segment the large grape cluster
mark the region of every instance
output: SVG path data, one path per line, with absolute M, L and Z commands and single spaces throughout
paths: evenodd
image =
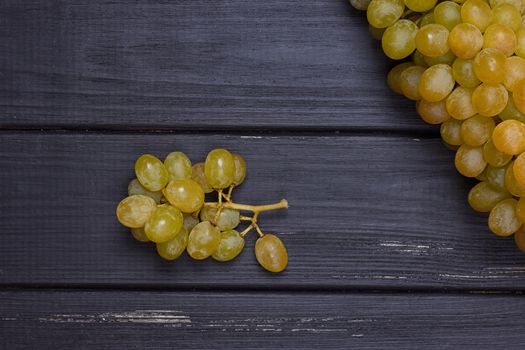
M 480 180 L 471 190 L 468 196 L 469 203 L 474 210 L 489 213 L 488 226 L 493 233 L 499 236 L 514 236 L 517 247 L 525 252 L 525 18 L 525 0 L 466 0 L 447 1 L 425 0 L 349 0 L 356 9 L 366 11 L 370 32 L 377 39 L 381 41 L 383 51 L 390 59 L 401 60 L 388 74 L 387 83 L 393 91 L 415 101 L 418 114 L 427 123 L 440 125 L 441 136 L 446 146 L 455 151 L 455 167 L 461 175 Z
M 284 199 L 275 204 L 254 206 L 232 202 L 232 191 L 243 182 L 246 176 L 246 162 L 240 155 L 218 148 L 208 153 L 205 162 L 192 165 L 190 160 L 183 152 L 172 152 L 163 161 L 152 155 L 146 153 L 137 159 L 135 165 L 136 178 L 129 183 L 128 196 L 119 203 L 116 210 L 117 218 L 121 224 L 131 229 L 132 236 L 138 241 L 155 243 L 158 254 L 166 260 L 176 260 L 186 251 L 191 258 L 201 260 L 211 257 L 217 261 L 224 262 L 232 260 L 242 252 L 245 244 L 244 236 L 254 229 L 259 235 L 255 248 L 256 259 L 262 267 L 271 272 L 281 272 L 286 268 L 288 261 L 287 251 L 281 240 L 276 235 L 263 233 L 258 224 L 258 217 L 261 212 L 277 209 L 288 208 L 288 203 Z M 205 195 L 213 192 L 217 194 L 217 201 L 205 202 Z M 241 221 L 246 221 L 250 224 L 240 233 L 236 230 Z M 253 216 L 242 216 L 241 211 L 251 212 Z

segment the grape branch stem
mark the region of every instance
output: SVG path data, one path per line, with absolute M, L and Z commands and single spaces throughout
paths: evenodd
M 263 205 L 250 205 L 242 204 L 231 202 L 222 203 L 218 202 L 207 202 L 203 205 L 214 208 L 218 208 L 222 206 L 222 208 L 238 210 L 245 211 L 250 211 L 256 214 L 267 211 L 282 209 L 288 208 L 288 202 L 286 199 L 282 199 L 281 201 L 273 204 Z

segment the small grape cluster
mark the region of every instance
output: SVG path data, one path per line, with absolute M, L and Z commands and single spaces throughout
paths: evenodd
M 218 148 L 208 153 L 205 162 L 192 165 L 187 155 L 181 152 L 172 152 L 162 161 L 149 153 L 139 157 L 135 164 L 136 178 L 129 183 L 128 196 L 119 203 L 116 210 L 116 216 L 121 224 L 131 229 L 131 233 L 136 240 L 143 242 L 155 242 L 158 255 L 167 260 L 176 260 L 186 251 L 192 259 L 201 260 L 211 257 L 217 261 L 224 262 L 232 260 L 240 254 L 245 244 L 244 236 L 254 229 L 259 235 L 255 248 L 255 256 L 261 266 L 271 272 L 281 272 L 286 268 L 288 261 L 287 249 L 276 235 L 263 233 L 258 224 L 259 213 L 288 207 L 288 202 L 284 199 L 274 204 L 257 206 L 234 203 L 232 199 L 233 190 L 243 182 L 246 176 L 246 162 L 240 155 Z M 217 200 L 213 202 L 205 202 L 205 194 L 213 192 L 217 193 Z M 235 230 L 242 220 L 250 224 L 241 233 Z M 253 216 L 242 216 L 241 211 L 252 212 Z
M 473 210 L 489 213 L 488 226 L 493 233 L 499 236 L 514 236 L 517 247 L 525 252 L 525 18 L 525 0 L 462 0 L 448 1 L 424 0 L 349 0 L 356 9 L 366 10 L 371 35 L 381 41 L 384 53 L 390 58 L 396 60 L 406 60 L 396 65 L 387 75 L 387 83 L 393 91 L 415 101 L 418 114 L 426 123 L 440 125 L 441 136 L 446 146 L 455 151 L 455 166 L 460 174 L 481 181 L 469 191 L 468 200 Z

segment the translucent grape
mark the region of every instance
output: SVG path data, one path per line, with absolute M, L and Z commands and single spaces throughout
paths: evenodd
M 515 34 L 513 30 L 509 27 L 507 25 L 495 23 L 488 26 L 483 36 L 484 41 L 483 48 L 494 48 L 498 49 L 506 56 L 511 56 L 514 52 L 516 48 L 517 43 L 517 39 Z
M 426 64 L 426 66 L 433 66 L 439 64 L 452 65 L 452 64 L 456 58 L 456 57 L 452 51 L 449 51 L 444 55 L 436 57 L 430 57 L 422 55 Z
M 513 56 L 506 59 L 504 73 L 503 83 L 506 88 L 510 91 L 514 91 L 518 84 L 524 80 L 525 80 L 525 59 L 518 56 Z
M 449 46 L 452 52 L 458 57 L 464 59 L 469 59 L 475 57 L 476 55 L 481 49 L 483 45 L 483 37 L 481 31 L 475 26 L 469 23 L 461 23 L 456 26 L 450 31 L 449 38 Z
M 495 124 L 493 119 L 477 115 L 464 121 L 461 127 L 461 138 L 465 144 L 472 146 L 481 146 L 485 144 L 490 138 L 494 129 Z
M 518 231 L 521 227 L 521 223 L 519 219 L 516 214 L 516 209 L 517 201 L 514 199 L 505 199 L 497 204 L 491 211 L 489 217 L 488 221 L 490 230 L 495 234 L 499 236 L 509 236 Z
M 521 153 L 515 160 L 513 165 L 513 169 L 514 177 L 519 184 L 524 187 L 525 187 L 525 153 Z
M 457 25 L 461 23 L 460 6 L 456 3 L 452 1 L 444 1 L 436 5 L 433 11 L 434 15 L 434 22 L 444 26 L 450 31 Z
M 118 205 L 116 211 L 116 215 L 120 223 L 125 226 L 131 228 L 138 228 L 143 227 L 156 208 L 156 202 L 150 197 L 142 195 L 132 195 L 122 200 Z
M 367 17 L 369 24 L 377 28 L 384 28 L 389 26 L 393 24 L 402 16 L 404 9 L 404 4 L 403 0 L 372 0 L 368 6 L 367 11 Z
M 154 211 L 146 223 L 144 228 L 148 239 L 156 243 L 160 243 L 168 241 L 174 238 L 180 231 L 183 226 L 183 215 L 178 209 L 168 205 L 161 205 Z
M 132 235 L 137 241 L 144 242 L 149 242 L 149 240 L 146 235 L 143 227 L 139 227 L 141 228 L 131 228 L 130 230 Z
M 508 166 L 506 170 L 505 177 L 505 186 L 508 192 L 517 197 L 525 197 L 525 186 L 516 180 L 513 169 L 514 162 L 511 162 Z
M 286 249 L 284 245 L 280 239 L 274 235 L 270 234 L 267 234 L 257 240 L 255 246 L 255 254 L 257 260 L 262 267 L 271 272 L 280 272 L 284 270 L 288 263 L 288 257 Z
M 433 12 L 427 12 L 427 13 L 423 15 L 420 19 L 419 23 L 419 27 L 422 27 L 428 24 L 430 24 L 434 23 L 434 17 Z M 412 21 L 417 21 L 417 17 L 413 19 L 411 18 Z M 408 18 L 408 15 L 407 17 L 404 18 Z
M 417 109 L 418 113 L 422 119 L 426 122 L 430 124 L 440 124 L 449 119 L 451 115 L 447 111 L 444 100 L 436 102 L 429 102 L 424 100 L 420 100 L 417 105 Z
M 430 57 L 438 57 L 446 54 L 449 50 L 448 40 L 449 30 L 442 25 L 438 24 L 427 24 L 420 29 L 415 36 L 415 47 L 424 55 Z
M 483 154 L 484 158 L 491 166 L 496 167 L 500 167 L 504 166 L 510 162 L 512 156 L 501 152 L 497 149 L 491 139 L 483 146 Z
M 234 176 L 233 183 L 235 186 L 239 186 L 244 180 L 246 176 L 246 163 L 244 159 L 241 155 L 234 153 L 232 153 L 235 168 L 234 171 Z
M 498 115 L 505 107 L 508 101 L 508 92 L 502 84 L 495 85 L 483 83 L 476 88 L 475 87 L 472 97 L 472 103 L 475 111 L 482 116 L 490 117 Z
M 139 181 L 143 187 L 150 191 L 158 191 L 162 189 L 167 183 L 169 179 L 169 175 L 167 170 L 164 165 L 159 159 L 152 155 L 148 154 L 144 154 L 138 158 L 135 164 L 135 170 L 136 176 Z
M 196 182 L 190 179 L 171 180 L 163 192 L 169 203 L 185 213 L 190 213 L 198 211 L 202 206 L 204 202 L 204 192 L 201 186 Z
M 200 260 L 206 259 L 214 253 L 219 245 L 220 241 L 220 232 L 218 228 L 214 226 L 207 220 L 196 225 L 189 234 L 187 248 L 186 248 L 188 253 L 193 259 Z
M 460 131 L 462 122 L 458 120 L 454 119 L 449 119 L 442 124 L 440 128 L 440 133 L 443 140 L 446 144 L 454 146 L 459 146 L 463 143 L 461 139 Z
M 524 123 L 525 123 L 525 114 L 521 113 L 517 108 L 514 103 L 513 95 L 509 93 L 509 96 L 507 104 L 503 111 L 499 112 L 499 117 L 503 120 L 507 120 L 512 119 L 520 121 Z
M 503 24 L 509 26 L 515 33 L 519 30 L 522 24 L 522 20 L 520 12 L 512 4 L 504 3 L 493 7 L 493 23 Z
M 474 59 L 473 64 L 474 72 L 479 80 L 485 83 L 492 84 L 497 84 L 502 82 L 504 78 L 504 75 L 506 59 L 504 53 L 497 49 L 493 48 L 487 48 L 482 50 L 478 53 Z
M 245 242 L 244 238 L 240 237 L 239 233 L 234 230 L 228 230 L 220 233 L 220 241 L 216 251 L 212 254 L 212 258 L 218 261 L 222 262 L 231 261 L 241 253 L 244 247 Z
M 143 187 L 138 180 L 139 179 L 132 179 L 128 185 L 128 194 L 129 196 L 136 195 L 144 195 L 150 197 L 155 200 L 156 203 L 160 203 L 160 201 L 162 197 L 162 192 L 160 191 L 155 191 L 157 192 L 150 191 Z
M 498 190 L 494 188 L 486 182 L 480 182 L 471 189 L 468 195 L 468 200 L 469 204 L 475 211 L 482 212 L 489 212 L 500 202 L 505 199 L 509 198 L 510 196 L 506 191 Z
M 525 9 L 524 7 L 525 3 L 523 0 L 489 0 L 488 2 L 491 8 L 495 9 L 497 7 L 502 5 L 503 4 L 507 4 L 512 6 L 516 9 L 517 9 L 519 13 L 523 13 Z
M 500 191 L 507 192 L 506 188 L 505 187 L 505 179 L 506 167 L 495 167 L 490 165 L 486 167 L 485 173 L 486 181 L 495 189 Z
M 210 193 L 214 190 L 213 189 L 207 182 L 204 169 L 205 169 L 205 167 L 204 163 L 197 163 L 192 166 L 192 179 L 200 185 L 204 192 L 205 193 Z
M 516 84 L 513 91 L 513 100 L 514 104 L 518 111 L 525 114 L 525 81 L 521 81 Z
M 238 210 L 223 208 L 216 223 L 215 220 L 217 209 L 213 208 L 209 206 L 206 206 L 201 209 L 200 213 L 200 217 L 201 221 L 208 221 L 215 224 L 221 231 L 225 231 L 232 230 L 238 226 L 240 222 L 240 213 Z
M 468 0 L 463 3 L 461 10 L 461 17 L 463 22 L 469 23 L 475 25 L 482 33 L 488 27 L 492 20 L 492 11 L 490 7 L 487 3 L 482 0 Z
M 420 94 L 422 98 L 430 102 L 435 102 L 445 99 L 454 87 L 455 82 L 452 75 L 452 70 L 449 65 L 441 64 L 437 64 L 426 69 L 421 76 L 418 88 Z
M 516 120 L 505 120 L 496 126 L 493 133 L 492 140 L 495 146 L 499 151 L 508 155 L 517 155 L 525 151 L 525 124 Z
M 170 176 L 170 180 L 183 179 L 187 179 L 191 178 L 192 172 L 192 165 L 190 160 L 187 155 L 182 152 L 172 152 L 164 159 L 164 164 Z
M 478 86 L 481 82 L 477 77 L 474 72 L 473 65 L 473 60 L 470 59 L 466 60 L 458 58 L 453 62 L 452 68 L 453 76 L 455 80 L 461 87 L 468 88 L 474 88 Z
M 472 101 L 472 96 L 473 90 L 465 88 L 458 86 L 452 92 L 446 99 L 446 108 L 449 114 L 454 118 L 459 120 L 463 120 L 472 117 L 476 113 L 473 106 Z
M 517 40 L 515 53 L 519 56 L 523 58 L 525 58 L 525 27 L 521 28 L 521 30 L 520 28 L 516 34 Z
M 474 147 L 466 145 L 462 145 L 456 153 L 455 160 L 455 166 L 459 173 L 466 177 L 475 177 L 481 174 L 484 170 L 487 164 L 483 157 L 482 147 Z
M 437 0 L 404 0 L 405 5 L 411 10 L 417 12 L 425 12 L 430 10 L 433 9 L 437 2 Z
M 356 9 L 359 10 L 366 10 L 371 1 L 372 0 L 350 0 L 351 5 Z
M 421 96 L 418 88 L 421 76 L 425 70 L 425 67 L 416 66 L 412 66 L 407 68 L 401 72 L 399 82 L 400 88 L 404 96 L 412 100 L 420 100 Z
M 401 91 L 400 82 L 400 76 L 403 71 L 405 69 L 414 65 L 412 62 L 404 62 L 399 64 L 398 64 L 391 69 L 387 75 L 387 85 L 395 92 L 402 95 L 404 93 Z
M 194 217 L 192 214 L 184 213 L 183 212 L 184 223 L 183 221 L 183 226 L 186 231 L 189 232 L 200 222 L 198 218 Z
M 402 19 L 387 28 L 383 34 L 382 39 L 382 47 L 384 52 L 389 58 L 397 60 L 407 57 L 415 50 L 415 39 L 417 31 L 417 25 L 410 20 Z
M 188 232 L 183 227 L 177 235 L 172 239 L 166 242 L 156 244 L 156 248 L 157 252 L 163 259 L 171 261 L 176 259 L 180 257 L 186 249 L 188 240 Z
M 205 174 L 208 184 L 215 189 L 223 189 L 229 187 L 232 183 L 234 179 L 235 167 L 235 163 L 232 154 L 225 149 L 217 148 L 208 153 L 205 163 Z

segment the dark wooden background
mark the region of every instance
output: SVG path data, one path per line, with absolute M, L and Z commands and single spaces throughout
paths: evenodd
M 0 349 L 283 348 L 287 349 L 398 348 L 525 348 L 525 257 L 510 240 L 490 235 L 484 217 L 471 211 L 465 199 L 472 182 L 455 174 L 453 154 L 442 146 L 437 129 L 418 120 L 413 104 L 390 92 L 384 80 L 391 63 L 381 54 L 379 44 L 368 36 L 365 15 L 352 9 L 345 0 L 190 1 L 176 0 L 1 0 L 0 11 Z M 262 216 L 263 228 L 280 234 L 288 248 L 291 263 L 285 273 L 275 276 L 260 269 L 253 255 L 254 236 L 249 237 L 245 251 L 233 263 L 195 262 L 186 257 L 171 263 L 157 258 L 153 246 L 136 243 L 114 217 L 115 206 L 125 194 L 135 158 L 141 153 L 154 153 L 161 157 L 174 150 L 183 150 L 196 162 L 217 145 L 242 153 L 248 162 L 248 178 L 236 195 L 239 202 L 262 203 L 288 198 L 291 209 Z

